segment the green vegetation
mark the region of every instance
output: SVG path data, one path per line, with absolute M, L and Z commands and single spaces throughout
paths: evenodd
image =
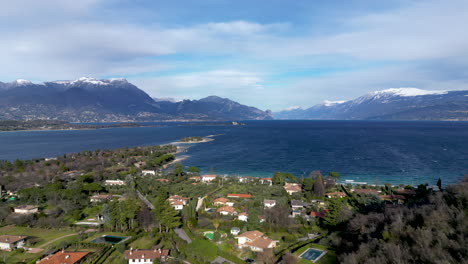
M 180 138 L 180 142 L 188 143 L 193 142 L 200 142 L 204 140 L 204 138 L 199 136 L 194 136 L 192 137 L 185 137 L 181 139 Z

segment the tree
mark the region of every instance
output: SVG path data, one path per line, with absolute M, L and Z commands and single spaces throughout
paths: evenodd
M 339 198 L 336 198 L 329 200 L 328 205 L 327 207 L 328 211 L 323 219 L 324 223 L 328 226 L 336 226 L 339 222 L 339 220 L 343 206 L 343 204 Z
M 341 175 L 337 172 L 329 172 L 328 175 L 329 176 L 333 178 L 339 178 L 340 176 Z
M 165 227 L 165 232 L 168 232 L 170 229 L 178 227 L 181 225 L 181 220 L 179 214 L 172 206 L 168 201 L 165 201 L 163 205 L 161 217 L 159 220 L 160 224 L 164 227 Z
M 213 226 L 214 226 L 216 231 L 217 231 L 220 224 L 220 220 L 218 218 L 214 218 L 216 219 L 213 219 Z
M 436 185 L 439 187 L 439 190 L 442 190 L 442 185 L 441 178 L 439 178 Z
M 325 188 L 323 178 L 320 173 L 320 175 L 318 175 L 316 181 L 314 183 L 313 188 L 313 192 L 315 196 L 319 196 L 321 197 L 325 195 Z
M 191 167 L 188 167 L 187 171 L 193 174 L 197 174 L 200 173 L 200 169 L 199 168 L 194 166 L 189 166 Z

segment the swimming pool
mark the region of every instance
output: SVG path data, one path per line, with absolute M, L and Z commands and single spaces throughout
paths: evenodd
M 96 243 L 101 244 L 101 243 L 112 244 L 117 244 L 127 239 L 129 237 L 122 237 L 116 236 L 104 235 L 91 241 L 92 243 Z
M 298 257 L 314 262 L 315 262 L 321 258 L 322 256 L 326 254 L 326 251 L 321 250 L 312 248 L 309 248 Z

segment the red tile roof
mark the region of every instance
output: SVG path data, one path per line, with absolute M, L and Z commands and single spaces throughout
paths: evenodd
M 7 243 L 12 244 L 16 242 L 20 241 L 26 238 L 27 238 L 27 236 L 23 236 L 9 235 L 1 235 L 0 238 L 0 242 L 3 243 Z
M 250 198 L 253 196 L 249 194 L 228 194 L 227 197 L 234 198 Z
M 158 259 L 168 256 L 170 250 L 166 249 L 142 250 L 135 249 L 137 250 L 126 250 L 124 253 L 125 258 L 128 259 L 134 259 L 132 260 L 139 259 L 152 259 L 150 260 Z
M 233 213 L 235 212 L 235 208 L 230 206 L 224 206 L 219 208 L 218 207 L 217 212 L 221 212 L 224 211 L 232 214 Z
M 88 253 L 89 252 L 78 252 L 64 251 L 60 251 L 51 256 L 46 257 L 35 263 L 40 264 L 74 264 L 76 263 L 85 257 Z

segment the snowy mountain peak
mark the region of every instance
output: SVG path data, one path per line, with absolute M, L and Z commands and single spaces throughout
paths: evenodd
M 301 109 L 303 108 L 299 106 L 290 106 L 292 107 L 288 107 L 283 110 L 284 111 L 291 111 Z
M 333 106 L 339 104 L 345 103 L 346 101 L 347 100 L 333 101 L 325 100 L 322 105 L 327 106 Z
M 434 90 L 426 90 L 415 88 L 390 88 L 392 89 L 388 89 L 374 92 L 370 93 L 373 95 L 388 95 L 405 96 L 403 97 L 412 96 L 417 96 L 435 94 L 446 94 L 447 92 L 448 91 Z
M 22 79 L 18 79 L 14 81 L 14 84 L 19 85 L 28 85 L 33 83 L 27 80 Z

